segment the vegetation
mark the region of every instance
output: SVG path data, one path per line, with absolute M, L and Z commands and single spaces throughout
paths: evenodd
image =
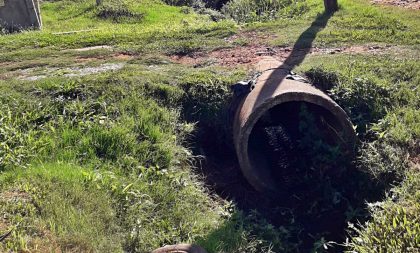
M 101 3 L 99 6 L 97 16 L 101 18 L 107 19 L 111 19 L 116 22 L 128 21 L 131 19 L 139 21 L 142 17 L 142 13 L 134 13 L 136 12 L 130 10 L 128 4 L 123 1 L 119 0 L 109 0 L 111 1 L 106 1 Z
M 403 185 L 392 190 L 393 198 L 385 202 L 369 204 L 373 217 L 373 221 L 366 224 L 363 229 L 352 227 L 359 235 L 355 236 L 349 246 L 356 252 L 380 252 L 386 249 L 393 252 L 417 252 L 420 243 L 418 215 L 419 211 L 419 181 L 418 172 L 414 173 L 408 172 Z
M 218 21 L 195 8 L 172 6 L 156 1 L 105 1 L 99 6 L 93 1 L 60 0 L 43 2 L 41 6 L 45 30 L 0 35 L 0 182 L 0 235 L 13 230 L 10 236 L 0 243 L 0 251 L 25 252 L 148 252 L 163 245 L 185 242 L 198 243 L 211 252 L 332 252 L 336 251 L 363 252 L 418 252 L 420 243 L 419 154 L 420 125 L 419 102 L 420 65 L 418 61 L 419 15 L 416 11 L 370 5 L 364 1 L 340 1 L 340 10 L 325 20 L 319 19 L 324 9 L 322 1 L 266 1 L 250 2 L 233 0 L 225 5 L 223 13 L 237 21 L 222 19 Z M 244 207 L 235 196 L 226 197 L 223 192 L 208 185 L 200 172 L 204 145 L 200 142 L 212 132 L 211 141 L 220 153 L 233 154 L 229 142 L 230 131 L 226 121 L 231 94 L 230 85 L 251 75 L 245 67 L 223 67 L 216 64 L 189 65 L 176 63 L 177 57 L 205 54 L 211 51 L 236 47 L 235 36 L 253 33 L 269 39 L 257 43 L 277 48 L 294 46 L 302 48 L 309 45 L 326 48 L 341 46 L 378 47 L 384 51 L 374 55 L 370 52 L 325 54 L 320 53 L 307 56 L 294 70 L 305 75 L 338 102 L 350 116 L 359 135 L 358 156 L 346 180 L 354 196 L 345 196 L 334 186 L 315 189 L 332 202 L 322 203 L 313 199 L 313 210 L 285 210 L 278 207 L 273 211 L 284 215 L 277 220 L 258 209 Z M 336 232 L 340 237 L 336 242 L 328 224 L 334 223 L 331 213 L 322 210 L 338 209 L 345 222 Z M 321 213 L 327 220 L 315 219 L 318 226 L 311 230 L 303 220 Z M 267 13 L 264 8 L 276 5 L 276 13 Z
M 234 0 L 229 2 L 223 7 L 222 12 L 236 21 L 240 23 L 244 23 L 256 21 L 265 21 L 274 20 L 279 17 L 284 16 L 291 17 L 301 15 L 308 11 L 308 6 L 306 1 L 277 0 L 273 1 L 263 1 L 241 0 Z

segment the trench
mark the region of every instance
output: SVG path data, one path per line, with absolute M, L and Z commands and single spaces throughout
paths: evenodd
M 344 243 L 348 234 L 348 222 L 362 222 L 370 218 L 365 202 L 373 202 L 383 198 L 384 189 L 377 185 L 369 174 L 356 168 L 354 163 L 356 143 L 353 133 L 345 135 L 350 126 L 346 123 L 349 118 L 338 116 L 336 109 L 317 100 L 299 99 L 294 94 L 292 99 L 284 99 L 284 93 L 280 93 L 267 98 L 271 103 L 261 103 L 263 110 L 259 110 L 257 105 L 254 109 L 257 113 L 257 117 L 245 117 L 244 120 L 254 120 L 254 124 L 244 124 L 248 138 L 241 138 L 241 133 L 234 133 L 233 144 L 224 138 L 214 138 L 224 132 L 220 128 L 204 124 L 200 124 L 196 142 L 197 147 L 196 154 L 206 157 L 199 166 L 209 188 L 223 198 L 234 202 L 239 209 L 247 213 L 257 212 L 276 228 L 287 230 L 290 235 L 288 242 L 297 245 L 298 252 L 310 252 L 316 242 L 323 239 L 337 243 L 327 252 L 341 252 L 345 249 L 338 244 Z M 252 177 L 265 181 L 270 181 L 269 188 L 259 188 L 260 184 L 255 182 Z M 244 171 L 243 162 L 244 157 L 249 160 L 251 173 Z M 246 154 L 238 152 L 238 146 L 245 147 Z M 238 145 L 238 141 L 247 140 L 246 145 Z M 301 85 L 293 82 L 293 87 Z M 247 106 L 245 101 L 241 107 Z
M 362 223 L 370 217 L 366 204 L 383 199 L 386 186 L 380 184 L 369 174 L 356 166 L 355 159 L 358 148 L 354 128 L 344 110 L 321 91 L 307 84 L 287 80 L 288 71 L 301 63 L 309 51 L 318 32 L 325 27 L 332 13 L 323 13 L 298 38 L 289 57 L 281 63 L 272 58 L 257 66 L 257 70 L 263 72 L 252 91 L 239 103 L 233 122 L 233 130 L 227 134 L 222 126 L 199 122 L 195 154 L 205 157 L 197 167 L 201 169 L 206 185 L 222 198 L 234 202 L 238 209 L 246 213 L 257 212 L 275 228 L 287 233 L 287 240 L 279 243 L 294 246 L 292 252 L 313 252 L 314 245 L 322 241 L 332 241 L 336 243 L 327 252 L 345 252 L 343 244 L 348 236 L 348 223 Z M 279 249 L 274 246 L 273 250 L 281 252 L 283 246 L 279 244 Z

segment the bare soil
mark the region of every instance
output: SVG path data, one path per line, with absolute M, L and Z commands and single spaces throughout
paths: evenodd
M 308 50 L 308 48 L 293 49 L 292 47 L 274 47 L 268 45 L 278 36 L 261 32 L 251 31 L 253 32 L 240 32 L 224 40 L 232 46 L 228 48 L 224 48 L 209 52 L 196 52 L 189 55 L 176 55 L 170 56 L 170 60 L 176 63 L 190 65 L 196 67 L 211 65 L 218 65 L 230 68 L 241 66 L 249 69 L 253 67 L 266 56 L 270 56 L 282 62 L 290 56 L 294 49 L 293 58 L 304 58 L 307 54 L 311 55 L 322 54 L 358 54 L 362 53 L 375 54 L 380 54 L 395 51 L 396 46 L 378 45 L 362 45 L 342 47 L 332 48 L 323 48 L 313 47 Z
M 232 67 L 243 66 L 247 68 L 250 68 L 256 65 L 265 56 L 270 56 L 280 61 L 283 61 L 290 56 L 293 49 L 292 47 L 269 47 L 269 46 L 250 44 L 252 45 L 237 46 L 230 48 L 221 49 L 207 53 L 200 52 L 185 56 L 174 55 L 170 57 L 172 61 L 177 63 L 195 66 L 198 67 L 204 65 L 210 65 L 214 64 L 226 67 Z M 316 47 L 310 48 L 309 53 L 311 55 L 326 54 L 361 54 L 359 53 L 380 54 L 388 52 L 396 48 L 393 46 L 365 45 L 353 46 L 333 48 L 320 48 Z M 298 52 L 294 52 L 294 56 L 297 57 L 303 56 L 309 51 L 305 48 L 298 49 Z

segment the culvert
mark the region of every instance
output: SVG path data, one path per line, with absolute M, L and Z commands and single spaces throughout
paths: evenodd
M 291 160 L 300 160 L 308 156 L 305 151 L 299 150 L 290 151 L 293 141 L 299 138 L 299 146 L 302 138 L 312 138 L 312 127 L 320 129 L 322 141 L 330 145 L 339 147 L 342 156 L 350 157 L 354 155 L 356 136 L 353 126 L 348 116 L 341 107 L 322 91 L 307 83 L 286 79 L 288 71 L 279 67 L 281 63 L 272 59 L 266 59 L 259 63 L 258 70 L 263 73 L 258 77 L 254 88 L 238 105 L 233 122 L 233 133 L 234 143 L 239 163 L 244 176 L 255 189 L 262 192 L 277 192 L 285 182 L 278 178 L 280 168 L 273 168 L 273 156 L 277 163 L 283 163 L 286 167 Z M 312 118 L 313 125 L 306 129 L 302 125 L 302 108 Z M 265 148 L 268 143 L 279 146 L 270 151 Z M 267 137 L 280 138 L 271 142 Z

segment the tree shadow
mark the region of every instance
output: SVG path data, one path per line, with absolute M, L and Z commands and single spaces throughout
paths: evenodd
M 274 85 L 265 85 L 261 90 L 259 94 L 273 94 L 277 88 L 279 83 L 289 74 L 288 71 L 283 70 L 291 70 L 302 63 L 305 58 L 310 52 L 312 48 L 313 43 L 318 33 L 325 28 L 329 20 L 334 14 L 333 12 L 325 12 L 318 15 L 308 28 L 300 35 L 295 43 L 291 52 L 289 56 L 284 60 L 280 66 L 276 67 L 276 70 L 274 70 L 268 79 L 275 77 L 278 82 L 270 82 Z M 257 101 L 261 98 L 257 96 L 256 101 Z

